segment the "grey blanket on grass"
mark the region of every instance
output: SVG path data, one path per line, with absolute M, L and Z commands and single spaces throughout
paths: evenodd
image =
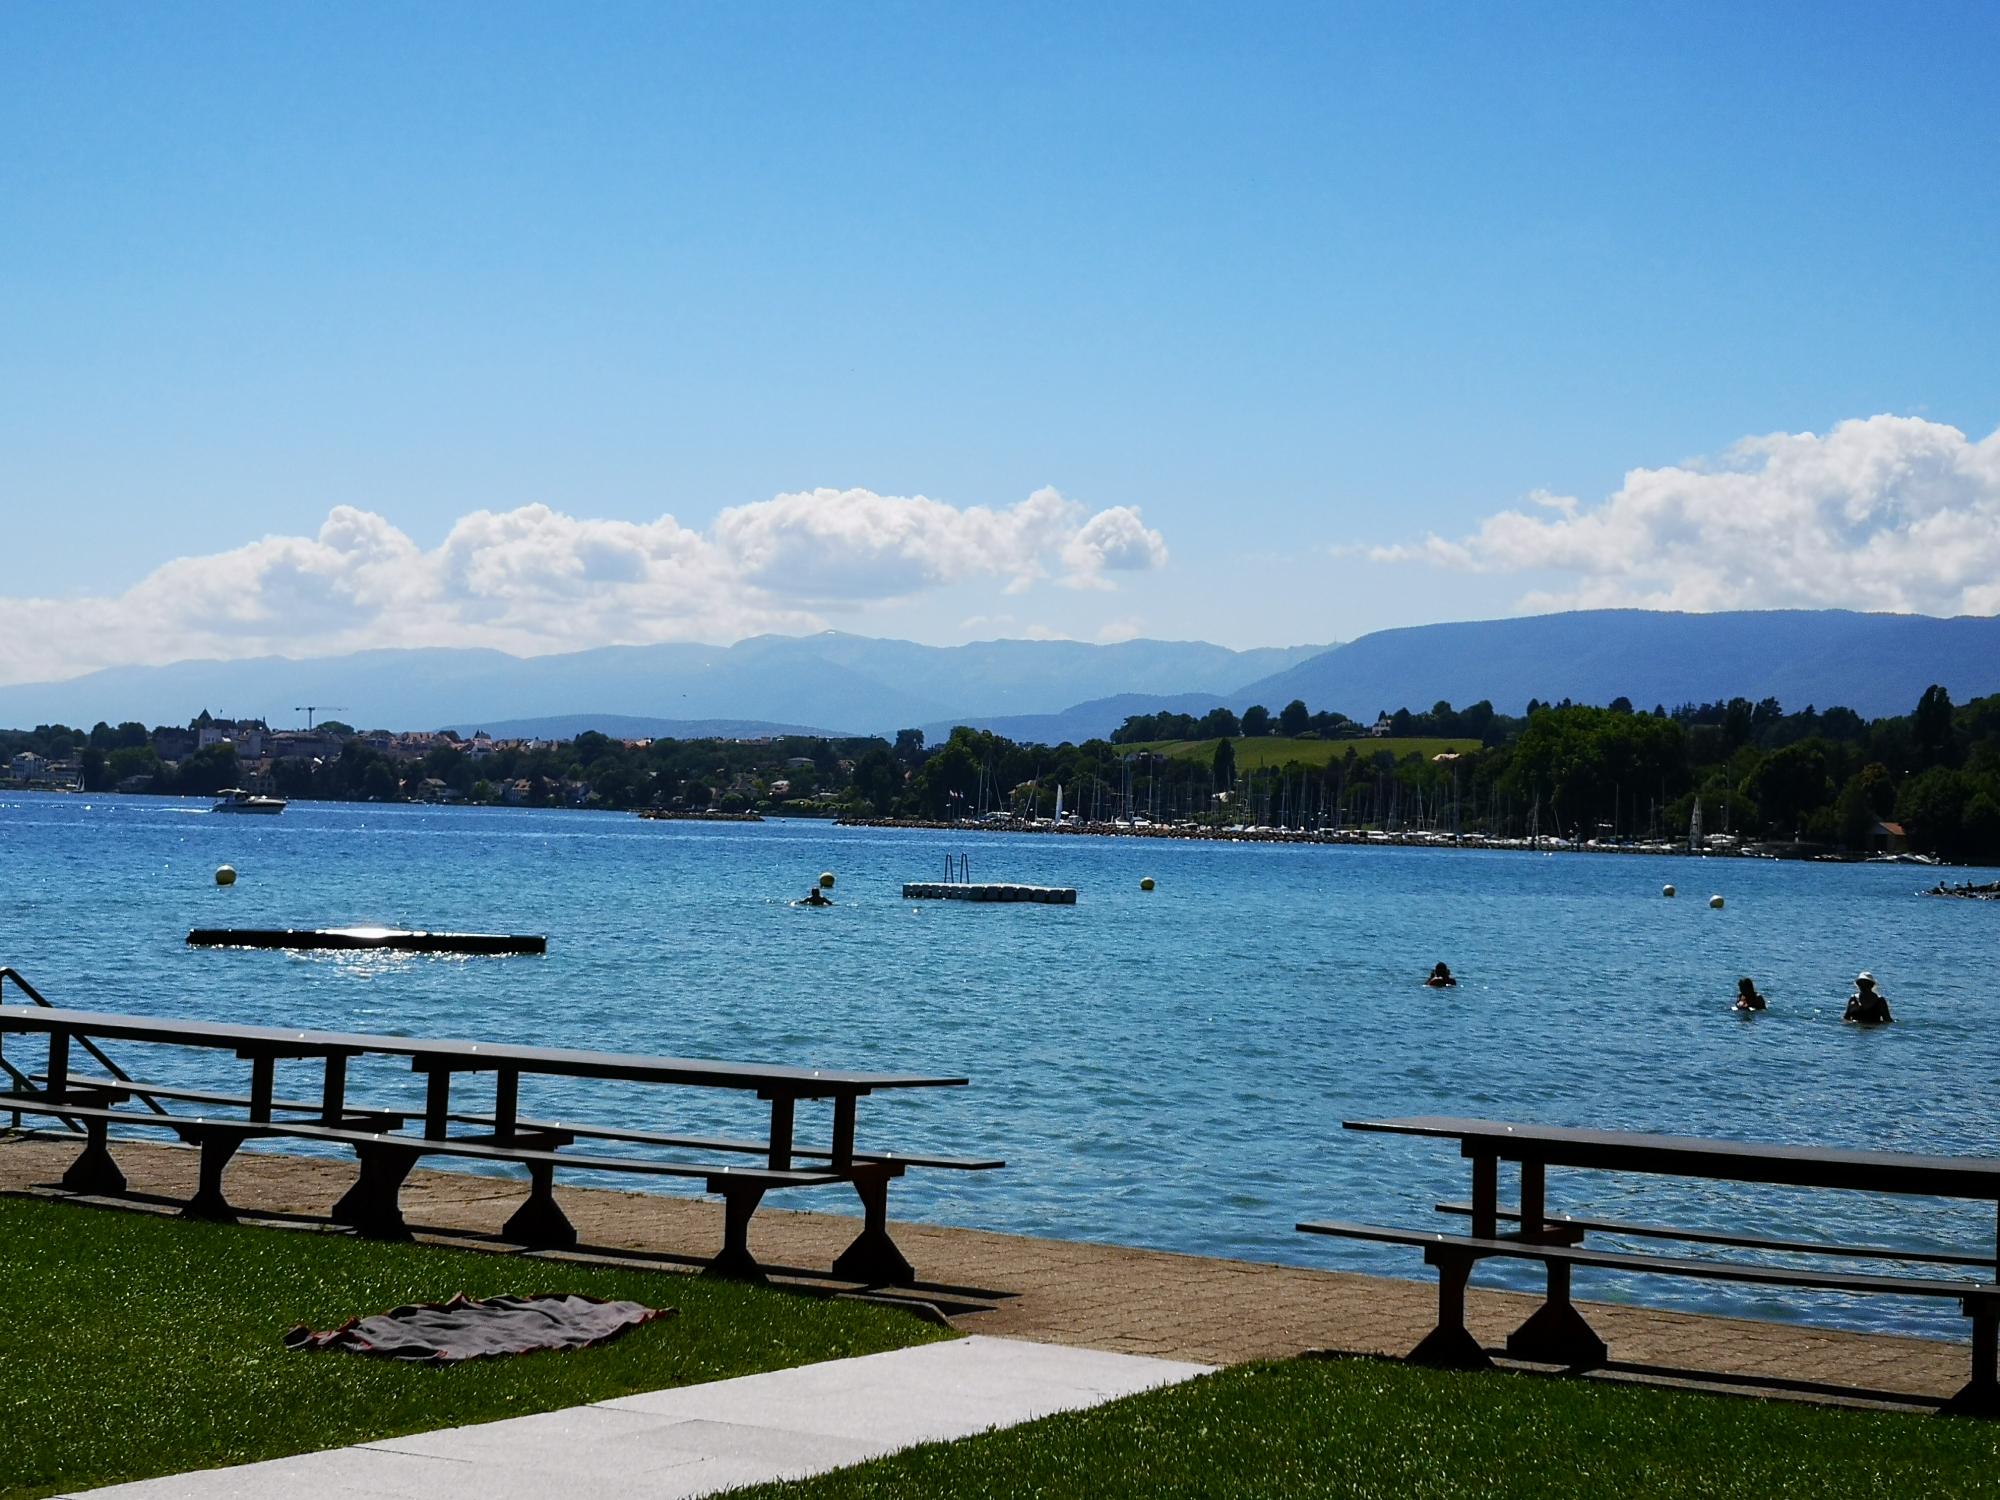
M 292 1350 L 336 1349 L 370 1356 L 415 1362 L 445 1363 L 555 1349 L 578 1349 L 602 1343 L 646 1322 L 674 1315 L 674 1308 L 655 1309 L 630 1301 L 605 1301 L 578 1295 L 542 1295 L 468 1300 L 462 1293 L 443 1303 L 403 1306 L 381 1314 L 352 1319 L 338 1327 L 319 1333 L 301 1324 L 284 1335 L 285 1346 Z

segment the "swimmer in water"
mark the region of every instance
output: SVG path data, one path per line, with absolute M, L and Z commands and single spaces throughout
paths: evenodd
M 796 904 L 810 906 L 830 906 L 834 904 L 822 893 L 821 889 L 816 886 L 809 891 L 808 895 Z
M 1757 990 L 1752 978 L 1746 976 L 1739 979 L 1738 994 L 1733 1008 L 1740 1012 L 1758 1012 L 1767 1009 L 1766 999 Z
M 1850 996 L 1842 1020 L 1846 1023 L 1868 1026 L 1892 1023 L 1894 1019 L 1885 997 L 1878 991 L 1873 975 L 1863 970 L 1856 978 L 1856 992 Z
M 1428 978 L 1424 982 L 1426 987 L 1439 988 L 1456 987 L 1458 982 L 1451 972 L 1447 964 L 1440 962 L 1435 965 Z

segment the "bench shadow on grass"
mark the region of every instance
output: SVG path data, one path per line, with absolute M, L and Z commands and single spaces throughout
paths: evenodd
M 762 1268 L 779 1289 L 806 1296 L 859 1300 L 908 1311 L 930 1322 L 949 1327 L 953 1318 L 983 1313 L 1020 1295 L 1013 1291 L 920 1281 L 898 1286 L 858 1284 L 813 1267 L 763 1261 Z M 569 1250 L 538 1252 L 498 1234 L 449 1225 L 424 1224 L 411 1219 L 409 1227 L 416 1242 L 496 1254 L 614 1268 L 628 1268 L 697 1274 L 708 1264 L 705 1257 L 681 1252 L 581 1243 Z M 75 1194 L 56 1182 L 33 1184 L 33 1196 L 86 1207 L 179 1218 L 185 1199 L 141 1189 L 130 1189 L 116 1196 Z M 259 1207 L 238 1209 L 234 1222 L 248 1226 L 347 1235 L 353 1233 L 320 1214 Z
M 1502 1349 L 1486 1349 L 1495 1364 L 1488 1374 L 1555 1380 L 1589 1380 L 1609 1384 L 1661 1387 L 1752 1400 L 1777 1398 L 1807 1404 L 1833 1404 L 1881 1407 L 1914 1413 L 1937 1412 L 1943 1401 L 1935 1396 L 1787 1377 L 1718 1371 L 1634 1361 L 1610 1360 L 1588 1366 L 1564 1367 L 1510 1359 Z M 1329 1348 L 1305 1349 L 1299 1358 L 1318 1361 L 1370 1361 L 1401 1366 L 1409 1363 L 1401 1358 L 1372 1351 Z

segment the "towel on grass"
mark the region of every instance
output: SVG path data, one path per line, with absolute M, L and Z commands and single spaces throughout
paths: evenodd
M 402 1306 L 386 1313 L 354 1319 L 321 1333 L 300 1324 L 283 1337 L 287 1350 L 337 1349 L 364 1355 L 414 1362 L 445 1363 L 554 1349 L 579 1349 L 602 1343 L 646 1322 L 675 1315 L 674 1308 L 655 1309 L 630 1301 L 606 1301 L 578 1295 L 545 1295 L 467 1299 L 462 1293 L 443 1303 Z

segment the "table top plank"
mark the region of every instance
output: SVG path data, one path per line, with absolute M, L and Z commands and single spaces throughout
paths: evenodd
M 1415 1116 L 1343 1122 L 1348 1129 L 1458 1140 L 1466 1154 L 1491 1153 L 1507 1160 L 1531 1160 L 1549 1165 L 1760 1182 L 1774 1185 L 1827 1187 L 1921 1195 L 2000 1199 L 2000 1158 L 1963 1157 L 1717 1139 L 1508 1122 L 1449 1116 Z
M 967 1078 L 827 1069 L 462 1041 L 270 1027 L 55 1008 L 0 1005 L 0 1032 L 48 1032 L 199 1047 L 225 1048 L 274 1056 L 371 1055 L 406 1058 L 419 1070 L 490 1071 L 503 1067 L 529 1073 L 651 1083 L 667 1083 L 776 1092 L 811 1098 L 865 1093 L 880 1089 L 966 1086 Z

